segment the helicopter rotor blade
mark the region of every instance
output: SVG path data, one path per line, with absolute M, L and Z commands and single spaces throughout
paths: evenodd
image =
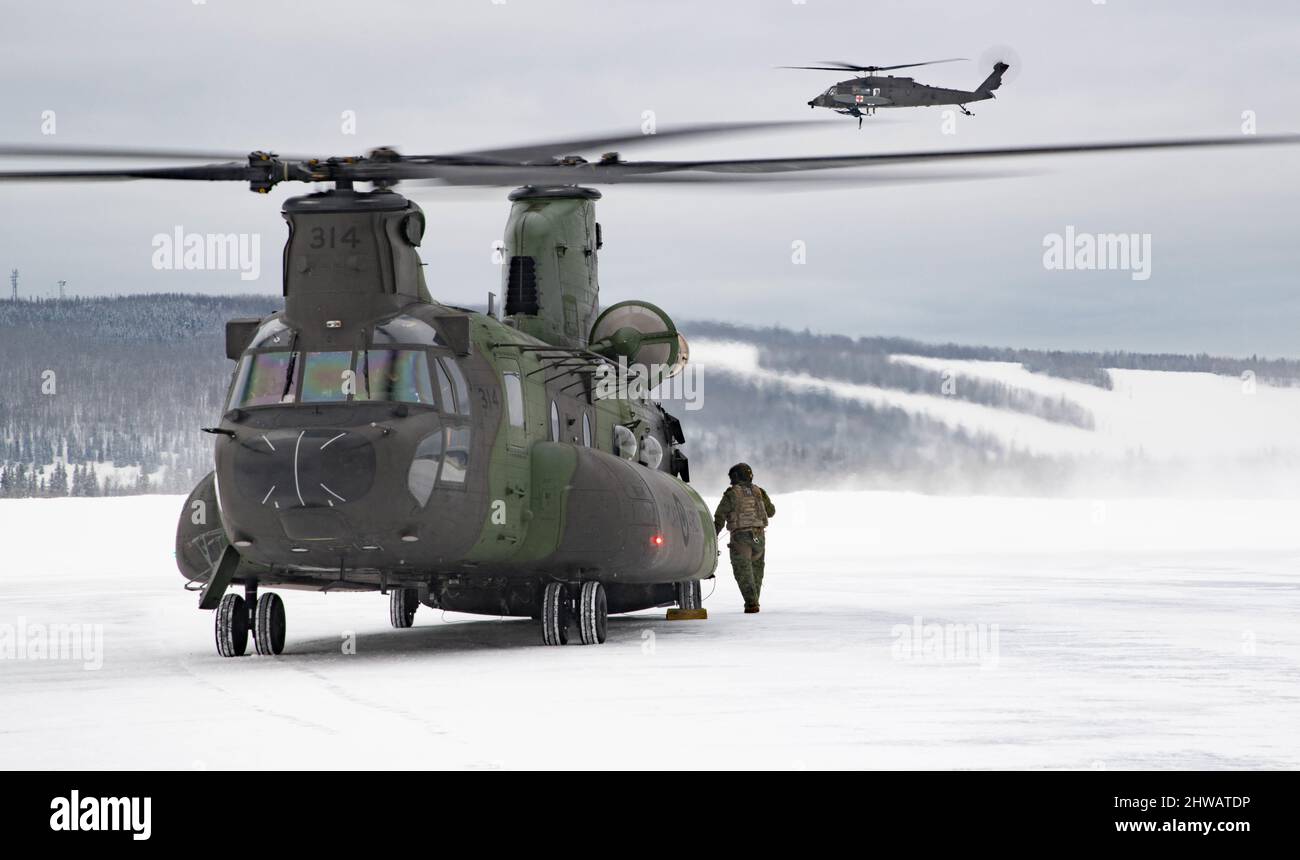
M 0 157 L 33 158 L 64 158 L 181 161 L 195 160 L 209 162 L 246 161 L 250 153 L 233 151 L 221 152 L 121 147 L 73 146 L 50 146 L 27 144 L 0 144 Z M 279 156 L 286 160 L 307 160 L 308 156 Z
M 200 181 L 251 181 L 260 178 L 261 174 L 246 164 L 230 163 L 192 166 L 94 170 L 42 170 L 0 171 L 0 182 L 23 182 L 108 181 L 120 181 L 140 179 L 191 180 Z
M 445 185 L 487 186 L 641 184 L 683 180 L 664 178 L 691 175 L 694 182 L 723 181 L 741 174 L 756 179 L 813 171 L 922 163 L 944 164 L 982 159 L 1001 159 L 1108 152 L 1294 144 L 1300 143 L 1300 135 L 1290 134 L 1005 147 L 989 149 L 895 152 L 784 158 L 679 160 L 675 161 L 625 161 L 612 158 L 589 163 L 581 159 L 540 162 L 433 156 L 404 157 L 391 150 L 377 150 L 362 158 L 292 161 L 266 155 L 260 160 L 199 165 L 122 168 L 98 170 L 25 170 L 0 172 L 0 182 L 71 181 L 101 181 L 143 179 L 209 181 L 247 181 L 254 190 L 265 191 L 280 182 L 370 182 L 382 187 L 404 181 L 422 181 Z M 591 140 L 605 141 L 632 139 L 610 136 Z M 674 134 L 692 134 L 696 129 L 681 129 Z M 583 141 L 564 141 L 559 146 L 570 146 Z M 747 125 L 767 128 L 772 124 L 759 123 Z
M 643 131 L 548 141 L 502 148 L 471 151 L 448 155 L 406 156 L 405 160 L 454 163 L 514 164 L 566 156 L 601 148 L 666 139 L 681 139 L 788 129 L 806 128 L 809 123 L 796 121 L 756 121 L 752 122 L 726 122 L 697 124 L 647 133 Z
M 820 61 L 823 65 L 809 66 L 780 66 L 776 68 L 793 69 L 808 69 L 841 71 L 872 72 L 885 71 L 968 60 L 968 58 L 950 58 L 939 60 L 905 64 L 883 66 L 854 64 L 842 61 Z
M 1031 146 L 985 149 L 864 154 L 829 156 L 727 160 L 659 161 L 472 167 L 412 165 L 404 178 L 437 180 L 446 185 L 565 185 L 645 183 L 656 181 L 651 177 L 686 173 L 767 175 L 822 170 L 930 162 L 938 163 L 985 159 L 1166 149 L 1183 149 L 1292 144 L 1300 144 L 1300 135 L 1249 136 Z

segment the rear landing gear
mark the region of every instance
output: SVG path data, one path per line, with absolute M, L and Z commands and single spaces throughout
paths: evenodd
M 541 619 L 543 645 L 554 646 L 568 644 L 568 630 L 572 608 L 566 585 L 557 581 L 546 584 L 543 594 Z
M 964 115 L 969 116 L 974 116 L 974 114 L 963 105 L 957 105 Z
M 688 582 L 683 582 L 676 585 L 678 607 L 685 610 L 697 610 L 702 608 L 702 593 L 700 580 L 693 580 Z
M 419 605 L 418 593 L 416 589 L 410 588 L 392 588 L 390 592 L 390 622 L 394 628 L 403 629 L 412 627 L 415 615 Z
M 602 584 L 594 581 L 583 582 L 580 593 L 578 609 L 580 636 L 583 645 L 600 644 L 605 643 L 607 632 L 607 598 Z

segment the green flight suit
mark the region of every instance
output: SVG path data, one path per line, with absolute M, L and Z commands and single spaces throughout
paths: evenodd
M 720 532 L 725 525 L 728 529 L 730 558 L 734 576 L 747 608 L 759 606 L 765 563 L 765 529 L 767 522 L 775 513 L 775 508 L 766 491 L 747 482 L 732 485 L 721 499 L 714 516 L 715 532 Z M 747 494 L 757 503 L 746 506 L 743 494 Z

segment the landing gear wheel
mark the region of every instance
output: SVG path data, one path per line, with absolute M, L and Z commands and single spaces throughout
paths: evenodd
M 412 627 L 419 603 L 417 590 L 412 588 L 395 588 L 390 590 L 390 622 L 394 628 L 403 629 Z
M 678 607 L 682 609 L 694 610 L 702 608 L 702 593 L 700 580 L 678 583 L 676 587 Z
M 571 608 L 566 584 L 552 581 L 544 589 L 541 615 L 543 644 L 550 646 L 554 646 L 567 644 Z
M 607 635 L 607 599 L 602 583 L 589 581 L 583 583 L 580 591 L 578 608 L 579 614 L 579 630 L 582 644 L 587 645 L 604 643 Z
M 265 593 L 257 599 L 254 627 L 254 635 L 256 650 L 259 655 L 278 655 L 283 651 L 286 629 L 286 617 L 283 602 L 279 595 L 272 593 Z
M 218 653 L 224 657 L 242 656 L 246 653 L 248 640 L 248 613 L 244 599 L 239 594 L 226 594 L 221 600 L 214 614 L 215 638 Z

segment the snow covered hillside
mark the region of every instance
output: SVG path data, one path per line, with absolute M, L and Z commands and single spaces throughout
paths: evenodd
M 609 642 L 597 647 L 543 648 L 533 622 L 446 615 L 422 607 L 412 630 L 391 629 L 380 596 L 285 592 L 290 631 L 284 656 L 222 659 L 213 650 L 210 612 L 199 612 L 173 566 L 172 541 L 179 496 L 0 500 L 6 562 L 0 572 L 0 766 L 8 768 L 132 767 L 137 768 L 423 767 L 438 768 L 621 767 L 1217 768 L 1300 767 L 1300 700 L 1294 695 L 1300 670 L 1300 502 L 939 498 L 911 494 L 807 492 L 777 496 L 762 614 L 746 617 L 723 558 L 705 622 L 667 622 L 661 610 L 611 619 Z M 50 624 L 89 625 L 83 650 L 43 656 L 30 643 Z
M 1109 369 L 1111 389 L 1027 370 L 1020 363 L 953 359 L 898 354 L 888 356 L 889 362 L 935 373 L 936 388 L 921 392 L 815 376 L 766 366 L 759 345 L 750 342 L 707 340 L 692 344 L 692 361 L 702 368 L 707 405 L 707 380 L 714 372 L 771 391 L 825 394 L 844 404 L 861 403 L 876 409 L 897 409 L 912 418 L 939 424 L 951 433 L 979 438 L 1007 452 L 1020 452 L 1051 460 L 1085 464 L 1093 469 L 1081 483 L 1116 488 L 1125 481 L 1124 469 L 1141 469 L 1128 489 L 1145 492 L 1207 490 L 1244 496 L 1265 495 L 1300 496 L 1300 387 L 1272 385 L 1253 379 L 1198 372 Z M 1033 398 L 1090 419 L 1087 426 L 961 398 L 962 389 L 975 384 L 992 384 L 1007 398 Z

